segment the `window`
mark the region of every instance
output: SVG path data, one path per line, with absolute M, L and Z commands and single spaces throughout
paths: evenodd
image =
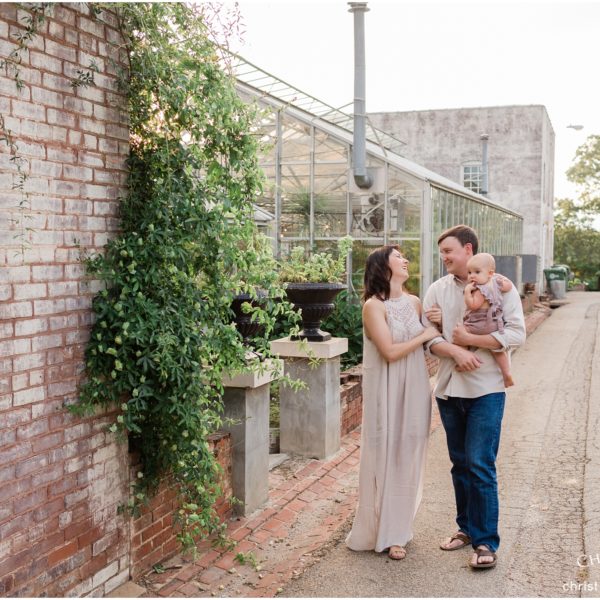
M 470 164 L 462 166 L 463 173 L 462 180 L 464 187 L 477 193 L 481 193 L 483 188 L 482 186 L 483 182 L 483 166 L 480 164 Z

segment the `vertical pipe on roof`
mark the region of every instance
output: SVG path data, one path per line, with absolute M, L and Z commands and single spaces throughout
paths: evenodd
M 489 136 L 486 134 L 481 134 L 480 139 L 482 143 L 482 172 L 481 195 L 488 195 L 488 142 Z
M 354 110 L 353 157 L 353 169 L 354 179 L 358 187 L 364 189 L 370 188 L 372 184 L 372 178 L 368 175 L 366 165 L 366 83 L 364 14 L 369 10 L 366 2 L 348 2 L 350 11 L 354 16 L 354 67 L 355 71 L 354 82 Z

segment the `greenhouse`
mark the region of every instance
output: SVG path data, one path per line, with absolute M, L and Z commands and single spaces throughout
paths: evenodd
M 374 184 L 366 191 L 355 184 L 352 172 L 353 116 L 327 105 L 267 73 L 237 56 L 233 56 L 231 66 L 237 81 L 238 94 L 249 102 L 256 102 L 260 115 L 256 132 L 262 143 L 261 165 L 266 177 L 263 194 L 256 202 L 257 225 L 273 239 L 274 251 L 278 256 L 285 255 L 291 247 L 302 244 L 315 249 L 334 247 L 338 239 L 349 234 L 355 239 L 348 284 L 356 289 L 361 287 L 363 266 L 370 249 L 383 244 L 399 244 L 411 262 L 408 288 L 419 295 L 443 273 L 435 242 L 441 231 L 458 223 L 469 224 L 479 233 L 480 250 L 497 255 L 521 254 L 523 222 L 522 216 L 456 183 L 402 157 L 403 142 L 367 124 L 367 167 Z

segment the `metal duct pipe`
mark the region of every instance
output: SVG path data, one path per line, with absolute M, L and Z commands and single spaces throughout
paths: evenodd
M 481 195 L 488 195 L 488 142 L 489 136 L 486 134 L 481 134 L 480 139 L 482 143 L 482 172 Z
M 372 178 L 368 175 L 366 165 L 366 107 L 365 98 L 366 78 L 365 53 L 364 14 L 369 10 L 366 2 L 349 2 L 349 12 L 354 13 L 354 67 L 355 71 L 354 86 L 354 125 L 352 158 L 354 179 L 358 187 L 364 189 L 370 188 L 373 182 Z

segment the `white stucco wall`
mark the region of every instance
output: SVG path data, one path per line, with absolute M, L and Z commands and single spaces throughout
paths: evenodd
M 538 282 L 542 284 L 541 269 L 552 264 L 553 240 L 554 164 L 554 132 L 545 107 L 540 105 L 522 106 L 488 107 L 401 112 L 369 113 L 372 124 L 406 142 L 403 153 L 405 157 L 455 181 L 462 184 L 462 165 L 471 161 L 481 162 L 482 144 L 479 136 L 484 133 L 488 134 L 488 198 L 524 215 L 523 254 L 536 254 L 541 258 Z

